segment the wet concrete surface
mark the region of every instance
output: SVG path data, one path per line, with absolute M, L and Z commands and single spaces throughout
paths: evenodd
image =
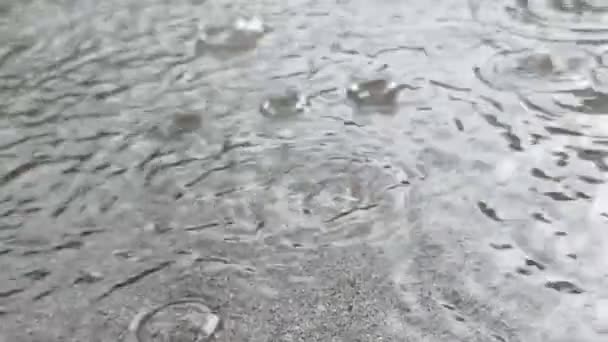
M 524 341 L 528 342 L 605 341 L 608 336 L 608 188 L 606 182 L 608 147 L 607 60 L 608 7 L 600 1 L 419 1 L 370 0 L 262 1 L 141 1 L 35 0 L 0 4 L 0 341 Z

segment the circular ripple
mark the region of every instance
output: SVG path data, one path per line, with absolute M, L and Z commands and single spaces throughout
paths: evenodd
M 557 41 L 574 41 L 590 44 L 605 41 L 608 37 L 608 6 L 605 1 L 593 0 L 504 0 L 503 6 L 499 6 L 493 1 L 482 1 L 477 9 L 476 18 L 481 21 L 497 25 L 511 32 L 519 35 L 542 40 Z
M 288 194 L 290 212 L 288 216 L 300 216 L 301 222 L 308 222 L 317 227 L 322 227 L 323 240 L 342 245 L 346 245 L 363 240 L 370 242 L 382 241 L 390 236 L 398 229 L 392 220 L 407 207 L 408 190 L 409 186 L 408 175 L 404 168 L 388 161 L 384 162 L 363 157 L 346 157 L 330 157 L 319 165 L 311 167 L 294 168 L 282 183 Z
M 479 79 L 490 87 L 499 90 L 511 90 L 521 92 L 531 91 L 536 92 L 547 92 L 570 91 L 589 87 L 592 82 L 590 70 L 595 64 L 593 57 L 588 52 L 573 50 L 557 51 L 524 49 L 524 50 L 502 52 L 493 56 L 483 65 L 475 70 Z
M 130 325 L 130 329 L 132 333 L 132 341 L 142 342 L 165 341 L 209 341 L 217 330 L 220 324 L 220 318 L 216 315 L 206 306 L 202 300 L 196 299 L 183 299 L 167 303 L 139 314 L 134 318 Z
M 550 94 L 532 94 L 522 95 L 523 102 L 527 107 L 543 114 L 544 117 L 554 119 L 573 118 L 579 128 L 579 132 L 587 132 L 581 134 L 588 137 L 605 137 L 606 125 L 604 116 L 608 114 L 608 68 L 602 66 L 598 66 L 590 70 L 587 84 L 581 81 L 580 87 Z
M 368 145 L 384 143 L 366 138 L 360 135 L 346 141 L 336 138 L 331 131 L 326 136 L 306 139 L 302 137 L 286 143 L 274 150 L 262 150 L 262 146 L 238 150 L 232 163 L 221 162 L 196 173 L 204 175 L 190 189 L 196 199 L 179 214 L 188 220 L 187 225 L 211 225 L 204 232 L 210 234 L 217 231 L 223 239 L 246 241 L 265 239 L 287 239 L 295 246 L 315 247 L 320 243 L 329 243 L 341 245 L 357 244 L 363 241 L 372 243 L 384 241 L 401 229 L 400 216 L 407 210 L 410 190 L 408 177 L 415 174 L 401 161 L 374 149 L 370 149 Z M 285 236 L 299 235 L 295 241 Z M 265 240 L 270 246 L 275 243 Z

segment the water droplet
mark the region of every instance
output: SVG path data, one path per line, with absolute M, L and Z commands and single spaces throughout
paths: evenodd
M 195 41 L 195 51 L 196 55 L 201 55 L 207 53 L 219 58 L 226 57 L 230 57 L 230 55 L 248 51 L 257 47 L 258 40 L 271 30 L 265 25 L 261 19 L 256 17 L 250 18 L 241 17 L 236 19 L 231 25 L 209 26 L 204 28 L 203 32 L 199 38 Z
M 290 117 L 304 112 L 308 104 L 307 98 L 296 91 L 290 89 L 281 94 L 269 96 L 260 106 L 260 111 L 264 116 L 273 118 Z
M 362 81 L 351 84 L 346 91 L 347 97 L 359 105 L 368 106 L 392 106 L 396 104 L 400 92 L 405 89 L 416 90 L 416 87 L 405 84 L 398 84 L 395 82 L 384 79 L 374 79 L 370 80 Z

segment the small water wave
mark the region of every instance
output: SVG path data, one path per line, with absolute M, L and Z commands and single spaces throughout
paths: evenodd
M 604 116 L 608 110 L 605 103 L 604 67 L 601 63 L 601 55 L 585 50 L 569 48 L 559 45 L 551 48 L 529 48 L 512 51 L 506 51 L 496 54 L 485 63 L 474 70 L 478 79 L 489 88 L 516 95 L 526 116 L 536 118 L 543 128 L 542 132 L 533 128 L 531 133 L 535 141 L 534 145 L 538 144 L 538 139 L 550 139 L 554 141 L 542 145 L 560 145 L 566 149 L 583 149 L 604 150 L 601 146 L 608 138 Z M 491 125 L 507 130 L 508 137 L 515 138 L 510 125 L 502 124 L 498 119 L 503 113 L 492 115 L 483 115 Z M 509 138 L 513 149 L 521 151 L 521 140 L 515 141 Z M 518 119 L 523 121 L 528 125 L 529 119 Z M 502 111 L 490 107 L 490 111 Z
M 414 2 L 402 7 L 394 1 L 301 1 L 217 2 L 152 0 L 119 2 L 95 7 L 89 1 L 58 3 L 44 16 L 44 1 L 35 2 L 30 26 L 22 27 L 26 41 L 0 50 L 0 103 L 0 268 L 12 271 L 0 277 L 0 315 L 11 315 L 8 329 L 18 335 L 39 329 L 34 339 L 51 340 L 73 328 L 71 339 L 116 340 L 135 312 L 153 302 L 166 303 L 135 317 L 130 336 L 141 341 L 165 339 L 208 340 L 216 331 L 244 333 L 231 340 L 326 340 L 347 330 L 346 340 L 366 339 L 371 333 L 408 339 L 517 340 L 550 330 L 529 324 L 530 320 L 545 316 L 561 298 L 560 320 L 548 320 L 554 327 L 564 319 L 583 330 L 587 325 L 573 313 L 600 295 L 599 266 L 585 269 L 583 264 L 599 260 L 576 243 L 577 233 L 599 236 L 585 221 L 586 208 L 597 201 L 596 187 L 603 185 L 607 153 L 597 141 L 605 141 L 602 58 L 572 46 L 502 51 L 477 69 L 477 76 L 492 89 L 492 97 L 479 98 L 470 62 L 479 56 L 469 50 L 471 36 L 433 28 L 438 15 L 462 13 L 460 4 Z M 555 22 L 589 12 L 599 22 L 601 8 L 590 8 L 579 1 L 560 18 L 552 6 L 522 1 L 510 5 Z M 218 312 L 207 298 L 174 302 L 171 298 L 199 297 L 215 286 L 226 293 L 227 314 Z M 491 164 L 504 159 L 513 162 L 496 185 Z M 481 119 L 469 104 L 480 102 L 488 106 Z M 397 256 L 390 260 L 375 256 L 374 246 Z M 541 20 L 524 24 L 523 28 L 542 27 Z M 372 77 L 348 78 L 372 69 Z M 385 275 L 394 267 L 396 276 L 390 284 Z M 492 11 L 485 2 L 480 17 Z M 510 18 L 505 26 L 522 24 Z
M 569 49 L 554 50 L 548 49 L 526 49 L 500 52 L 489 59 L 482 65 L 474 70 L 480 80 L 492 88 L 500 90 L 515 91 L 519 93 L 536 92 L 564 92 L 584 89 L 592 84 L 591 74 L 591 68 L 595 66 L 595 60 L 591 54 L 585 51 Z
M 193 298 L 173 301 L 148 311 L 145 311 L 135 317 L 129 327 L 132 334 L 130 342 L 174 341 L 207 341 L 212 339 L 216 333 L 220 324 L 220 320 L 219 316 L 213 313 L 207 306 L 203 300 Z
M 477 5 L 470 7 L 475 8 L 474 17 L 481 22 L 497 26 L 509 32 L 525 37 L 548 41 L 567 41 L 585 44 L 599 45 L 608 41 L 608 7 L 602 1 L 588 0 L 554 0 L 550 1 L 542 0 L 504 0 L 497 3 L 485 1 L 469 0 Z
M 337 148 L 342 142 L 333 135 L 325 136 L 321 134 L 316 144 L 310 138 L 300 143 L 287 139 L 283 144 L 273 147 L 258 139 L 238 149 L 237 153 L 229 153 L 217 160 L 207 160 L 202 170 L 197 169 L 200 163 L 182 164 L 178 182 L 184 182 L 182 203 L 191 203 L 181 207 L 177 226 L 194 233 L 200 232 L 223 231 L 224 238 L 245 241 L 283 237 L 284 241 L 291 241 L 291 247 L 297 246 L 311 248 L 320 243 L 350 244 L 359 241 L 383 241 L 399 229 L 399 225 L 389 219 L 407 207 L 409 176 L 407 170 L 399 162 L 372 156 L 376 151 L 360 152 L 354 155 L 329 153 L 338 150 L 350 151 L 353 146 Z M 177 170 L 167 168 L 158 178 L 157 185 Z M 255 156 L 261 152 L 265 157 Z M 275 140 L 273 136 L 264 139 Z

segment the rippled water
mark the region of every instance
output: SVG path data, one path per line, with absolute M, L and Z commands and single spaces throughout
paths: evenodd
M 608 188 L 605 183 L 608 169 L 608 3 L 598 0 L 402 1 L 389 0 L 237 1 L 204 0 L 90 1 L 33 0 L 0 4 L 0 340 L 13 341 L 476 341 L 604 341 L 608 336 Z

